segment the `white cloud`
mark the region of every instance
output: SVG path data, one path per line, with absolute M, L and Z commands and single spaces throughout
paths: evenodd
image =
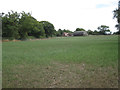
M 116 27 L 115 29 L 114 27 L 117 22 L 114 20 L 113 19 L 113 15 L 112 11 L 117 8 L 117 4 L 118 0 L 19 0 L 21 1 L 15 0 L 3 0 L 1 1 L 2 5 L 1 3 L 1 12 L 7 12 L 11 10 L 17 11 L 19 12 L 23 11 L 27 12 L 31 12 L 32 10 L 32 16 L 36 18 L 36 19 L 40 21 L 42 20 L 46 20 L 54 24 L 55 28 L 57 29 L 61 28 L 62 29 L 69 29 L 73 31 L 77 28 L 79 27 L 84 28 L 87 30 L 89 29 L 93 30 L 97 29 L 97 27 L 103 24 L 104 25 L 109 25 L 111 30 L 114 31 L 116 31 Z M 107 6 L 102 8 L 96 8 L 98 4 L 99 5 L 103 5 L 101 4 L 108 5 L 108 8 Z

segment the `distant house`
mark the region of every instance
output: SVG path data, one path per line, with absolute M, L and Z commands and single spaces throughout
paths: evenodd
M 69 35 L 70 34 L 65 32 L 64 31 L 63 36 L 68 37 Z
M 85 31 L 75 31 L 73 34 L 73 36 L 87 36 L 89 34 Z
M 68 37 L 69 36 L 73 36 L 73 34 L 72 33 L 68 33 L 64 32 L 63 35 L 63 36 Z

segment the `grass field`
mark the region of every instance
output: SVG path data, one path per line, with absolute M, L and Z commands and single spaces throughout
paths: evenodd
M 64 37 L 56 38 L 41 40 L 21 41 L 15 42 L 3 42 L 2 59 L 2 67 L 3 71 L 2 84 L 3 88 L 62 88 L 94 88 L 113 88 L 118 87 L 118 36 L 114 36 L 110 35 L 112 36 L 97 36 L 75 37 Z

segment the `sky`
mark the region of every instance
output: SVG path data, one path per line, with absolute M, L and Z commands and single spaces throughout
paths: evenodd
M 35 18 L 39 21 L 48 21 L 53 24 L 56 30 L 61 29 L 67 29 L 73 31 L 77 30 L 75 29 L 78 28 L 83 28 L 86 30 L 97 30 L 97 27 L 102 25 L 106 25 L 109 26 L 111 31 L 113 32 L 117 31 L 115 27 L 116 23 L 117 25 L 116 19 L 113 19 L 113 10 L 117 9 L 118 5 L 118 0 L 1 0 L 1 5 L 0 12 L 2 12 L 6 13 L 11 10 L 19 12 L 25 11 L 26 12 L 30 12 L 34 18 Z

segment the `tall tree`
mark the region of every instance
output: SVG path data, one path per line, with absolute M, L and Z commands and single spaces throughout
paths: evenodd
M 38 38 L 44 38 L 45 36 L 45 31 L 41 23 L 39 23 L 36 19 L 34 22 L 33 28 L 29 34 L 30 34 L 35 37 Z
M 3 37 L 7 37 L 9 39 L 23 39 L 23 40 L 28 38 L 29 34 L 31 36 L 33 36 L 37 38 L 50 37 L 50 36 L 53 37 L 51 36 L 56 35 L 56 30 L 54 28 L 53 24 L 49 23 L 51 22 L 45 21 L 40 21 L 42 22 L 37 21 L 34 17 L 32 17 L 30 13 L 25 13 L 24 11 L 21 13 L 19 13 L 11 11 L 12 12 L 8 12 L 8 14 L 3 14 L 5 13 L 0 14 L 0 18 L 2 18 L 2 28 L 3 30 L 2 35 Z M 1 31 L 0 33 L 1 35 Z
M 104 35 L 106 31 L 110 31 L 109 28 L 109 26 L 103 25 L 100 26 L 96 29 L 98 29 L 100 34 Z
M 35 19 L 30 15 L 32 14 L 23 12 L 20 14 L 22 14 L 19 24 L 20 24 L 20 28 L 19 32 L 21 40 L 22 39 L 26 39 L 28 37 L 28 33 L 31 32 L 31 31 L 34 27 L 33 28 L 34 24 Z
M 0 16 L 0 39 L 1 41 L 2 33 L 2 15 L 5 13 L 1 13 Z
M 46 37 L 48 37 L 46 38 L 51 37 L 55 34 L 56 30 L 54 29 L 54 25 L 51 23 L 47 21 L 42 21 L 39 23 L 41 23 L 45 31 Z
M 114 13 L 114 18 L 116 18 L 118 23 L 116 26 L 116 27 L 119 31 L 120 34 L 120 0 L 118 3 L 118 9 L 117 9 L 113 11 Z
M 6 13 L 3 17 L 2 15 L 2 36 L 5 37 L 9 37 L 9 39 L 18 39 L 19 37 L 19 32 L 18 34 L 19 26 L 19 20 L 20 14 L 19 14 L 16 12 L 11 11 L 10 13 L 9 11 L 7 15 Z

